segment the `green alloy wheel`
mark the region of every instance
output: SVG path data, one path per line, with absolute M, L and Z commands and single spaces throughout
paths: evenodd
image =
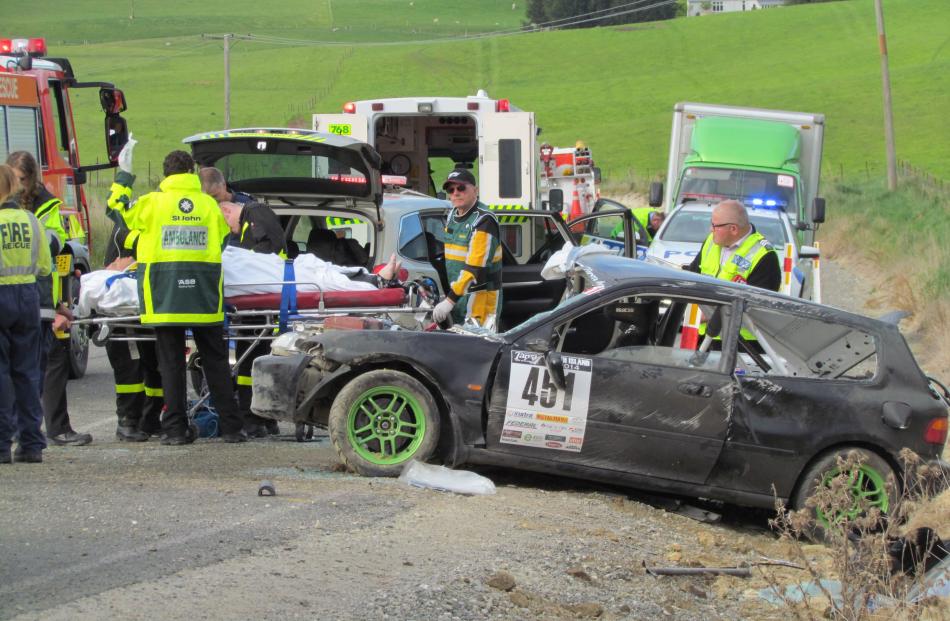
M 868 450 L 855 448 L 844 448 L 829 453 L 816 460 L 808 469 L 803 477 L 802 482 L 793 499 L 792 506 L 796 509 L 804 508 L 807 500 L 821 487 L 827 487 L 842 473 L 837 462 L 839 457 L 846 457 L 853 452 L 857 457 L 857 466 L 849 473 L 847 486 L 850 492 L 850 504 L 833 513 L 827 513 L 822 510 L 815 510 L 815 532 L 811 534 L 816 538 L 821 538 L 831 526 L 853 520 L 874 507 L 886 515 L 896 500 L 896 489 L 888 481 L 894 474 L 893 468 L 880 456 Z
M 365 476 L 398 476 L 407 462 L 412 459 L 424 461 L 433 455 L 438 439 L 439 431 L 438 409 L 428 389 L 412 376 L 399 371 L 383 369 L 361 374 L 347 384 L 333 402 L 329 420 L 329 428 L 331 439 L 341 459 L 348 468 Z

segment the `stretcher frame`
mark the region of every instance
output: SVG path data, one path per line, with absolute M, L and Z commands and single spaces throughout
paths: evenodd
M 297 309 L 287 315 L 286 325 L 280 321 L 281 309 L 228 310 L 227 298 L 225 298 L 225 341 L 251 341 L 250 346 L 235 360 L 230 369 L 232 378 L 236 377 L 241 364 L 252 354 L 260 343 L 273 340 L 281 333 L 295 329 L 298 324 L 308 325 L 321 323 L 331 316 L 390 316 L 396 314 L 406 314 L 431 313 L 432 307 L 412 306 L 411 301 L 418 295 L 417 283 L 409 283 L 405 297 L 411 302 L 403 306 L 326 307 L 324 298 L 325 292 L 317 283 L 306 281 L 278 281 L 266 283 L 242 283 L 242 286 L 265 286 L 304 285 L 314 287 L 319 295 L 318 308 Z M 154 328 L 142 326 L 138 314 L 116 316 L 103 315 L 75 320 L 73 324 L 81 326 L 98 326 L 98 331 L 92 339 L 95 344 L 102 346 L 108 341 L 123 342 L 155 342 Z M 204 389 L 186 413 L 190 422 L 194 415 L 210 397 L 210 390 Z M 241 323 L 241 319 L 264 318 L 264 322 Z M 99 336 L 105 330 L 105 336 Z

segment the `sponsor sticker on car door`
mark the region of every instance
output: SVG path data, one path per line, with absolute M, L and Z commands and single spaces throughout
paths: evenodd
M 500 441 L 502 443 L 578 452 L 582 449 L 586 426 L 591 380 L 592 359 L 573 356 L 562 356 L 564 379 L 564 388 L 556 386 L 545 363 L 545 354 L 523 351 L 512 351 L 511 369 L 505 415 Z

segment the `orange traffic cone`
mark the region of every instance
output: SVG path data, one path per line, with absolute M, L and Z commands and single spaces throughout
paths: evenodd
M 575 179 L 571 206 L 569 216 L 569 221 L 572 221 L 584 215 L 581 207 L 578 189 L 577 186 L 579 180 Z M 583 225 L 577 225 L 571 228 L 573 232 L 583 232 Z

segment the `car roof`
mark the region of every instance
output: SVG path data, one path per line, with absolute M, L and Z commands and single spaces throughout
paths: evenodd
M 696 287 L 712 292 L 714 288 L 720 294 L 749 300 L 766 301 L 772 306 L 791 307 L 808 312 L 816 317 L 831 320 L 845 319 L 850 323 L 880 330 L 897 330 L 896 326 L 862 315 L 755 287 L 726 281 L 680 269 L 605 253 L 598 253 L 580 257 L 577 261 L 577 266 L 589 276 L 592 284 L 599 285 L 607 289 L 615 287 L 638 285 L 656 285 L 671 289 L 681 288 L 684 294 L 696 295 Z

